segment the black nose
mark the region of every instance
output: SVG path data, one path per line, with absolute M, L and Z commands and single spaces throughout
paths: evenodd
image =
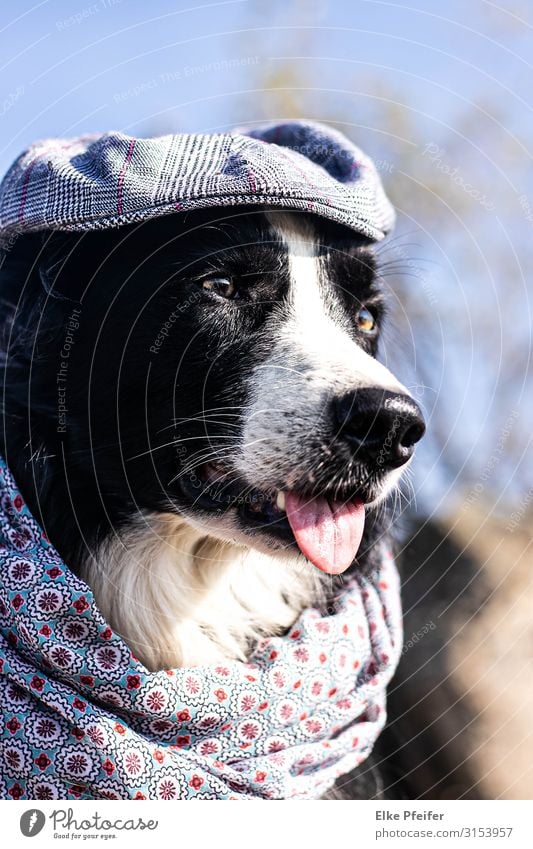
M 363 462 L 369 463 L 389 469 L 397 468 L 407 462 L 413 453 L 415 444 L 420 440 L 425 431 L 425 424 L 420 408 L 410 396 L 376 388 L 363 388 L 334 400 L 334 408 L 338 438 L 348 441 L 357 457 Z

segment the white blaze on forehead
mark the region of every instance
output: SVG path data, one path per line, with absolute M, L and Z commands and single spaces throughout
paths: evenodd
M 331 438 L 331 417 L 330 406 L 332 399 L 364 387 L 376 387 L 397 392 L 407 392 L 389 370 L 360 348 L 350 336 L 349 319 L 341 305 L 337 305 L 333 288 L 328 292 L 327 271 L 324 267 L 311 231 L 303 229 L 290 215 L 275 213 L 267 216 L 287 248 L 290 279 L 287 307 L 271 319 L 264 329 L 275 341 L 271 352 L 249 375 L 249 401 L 244 417 L 241 447 L 235 459 L 235 465 L 242 477 L 258 488 L 286 489 L 296 485 L 298 476 L 311 460 L 315 463 Z
M 327 371 L 332 387 L 341 383 L 346 390 L 372 386 L 399 392 L 407 391 L 387 368 L 357 345 L 347 331 L 345 315 L 339 303 L 336 319 L 334 301 L 328 303 L 325 288 L 328 282 L 324 279 L 325 271 L 318 255 L 318 247 L 311 232 L 298 228 L 288 215 L 270 214 L 270 218 L 280 238 L 287 245 L 290 277 L 290 298 L 291 317 L 284 329 L 284 337 L 293 341 L 295 355 L 300 356 L 312 367 L 318 370 L 317 377 Z

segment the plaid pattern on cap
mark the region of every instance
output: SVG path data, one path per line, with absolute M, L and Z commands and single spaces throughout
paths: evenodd
M 85 230 L 109 228 L 174 212 L 205 208 L 258 204 L 310 211 L 347 226 L 373 240 L 379 240 L 392 228 L 395 217 L 372 160 L 340 133 L 316 122 L 294 121 L 265 125 L 224 134 L 175 134 L 152 138 L 136 138 L 117 132 L 37 142 L 21 154 L 9 170 L 0 186 L 0 239 L 4 242 L 18 233 L 40 230 Z

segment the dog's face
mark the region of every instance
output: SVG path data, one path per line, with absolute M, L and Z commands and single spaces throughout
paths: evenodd
M 216 210 L 183 216 L 166 216 L 135 227 L 86 236 L 65 261 L 65 252 L 51 250 L 55 291 L 82 300 L 68 367 L 68 416 L 63 440 L 72 480 L 90 452 L 92 481 L 83 483 L 105 503 L 107 514 L 153 510 L 175 511 L 212 535 L 264 550 L 301 551 L 323 571 L 341 572 L 352 562 L 361 536 L 365 509 L 373 508 L 396 485 L 424 429 L 420 410 L 402 385 L 376 358 L 384 310 L 372 249 L 350 231 L 306 213 Z

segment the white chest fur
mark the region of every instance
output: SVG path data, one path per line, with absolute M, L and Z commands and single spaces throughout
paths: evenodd
M 81 575 L 93 589 L 100 610 L 114 630 L 121 635 L 142 663 L 150 670 L 207 664 L 229 659 L 244 659 L 255 642 L 263 636 L 280 633 L 293 623 L 303 609 L 319 602 L 324 590 L 324 576 L 302 558 L 263 554 L 255 550 L 220 541 L 194 528 L 177 516 L 163 513 L 151 513 L 139 518 L 131 527 L 105 544 L 83 566 Z

